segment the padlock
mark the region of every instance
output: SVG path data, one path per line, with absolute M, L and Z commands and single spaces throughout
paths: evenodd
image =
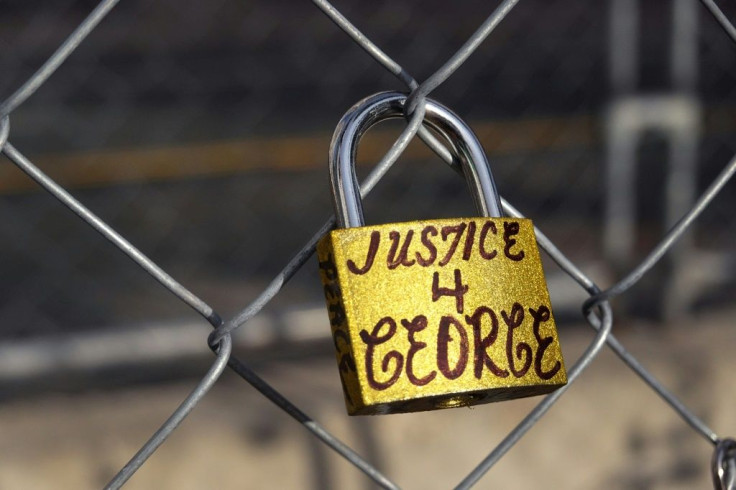
M 317 253 L 346 406 L 350 415 L 401 413 L 471 405 L 548 393 L 566 384 L 567 378 L 532 222 L 528 219 L 502 218 L 500 202 L 484 151 L 473 132 L 457 115 L 437 102 L 427 98 L 424 123 L 442 137 L 458 157 L 481 217 L 446 219 L 364 226 L 362 206 L 354 165 L 359 138 L 373 125 L 388 118 L 402 117 L 406 94 L 385 92 L 366 98 L 351 108 L 340 121 L 332 138 L 329 166 L 337 227 L 319 241 Z

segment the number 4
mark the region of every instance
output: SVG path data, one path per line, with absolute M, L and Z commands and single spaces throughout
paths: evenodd
M 439 286 L 439 272 L 434 272 L 432 286 L 432 301 L 435 302 L 443 296 L 450 296 L 455 297 L 457 313 L 463 313 L 464 305 L 463 297 L 468 290 L 468 284 L 462 284 L 461 269 L 454 269 L 454 275 L 455 287 L 452 289 Z

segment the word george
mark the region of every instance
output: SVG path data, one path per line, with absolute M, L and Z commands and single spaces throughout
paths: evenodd
M 551 314 L 548 306 L 540 305 L 537 309 L 527 308 L 532 320 L 532 331 L 537 344 L 535 349 L 527 342 L 514 340 L 514 332 L 525 321 L 525 309 L 516 301 L 509 312 L 502 310 L 500 315 L 507 327 L 505 346 L 506 368 L 497 365 L 487 352 L 498 341 L 499 327 L 498 317 L 492 308 L 485 306 L 477 307 L 472 315 L 466 315 L 464 319 L 472 334 L 472 346 L 467 329 L 458 319 L 450 315 L 442 316 L 437 327 L 435 364 L 437 368 L 426 373 L 416 373 L 414 367 L 417 356 L 427 347 L 427 343 L 416 339 L 416 334 L 425 330 L 429 324 L 426 315 L 419 315 L 410 320 L 404 318 L 399 322 L 406 331 L 409 348 L 406 354 L 392 349 L 380 359 L 376 359 L 376 348 L 391 341 L 397 333 L 397 322 L 390 316 L 383 317 L 376 323 L 371 332 L 364 329 L 358 333 L 365 346 L 365 367 L 368 383 L 374 390 L 386 390 L 397 382 L 404 371 L 410 383 L 416 386 L 424 386 L 436 379 L 438 371 L 445 379 L 454 380 L 463 375 L 472 356 L 473 377 L 480 380 L 486 370 L 496 377 L 506 378 L 512 375 L 517 378 L 525 376 L 533 365 L 533 371 L 541 380 L 548 380 L 554 377 L 561 368 L 559 359 L 549 371 L 543 370 L 543 361 L 546 349 L 555 341 L 552 336 L 541 336 L 540 325 L 550 320 Z M 393 371 L 386 380 L 379 380 L 376 375 L 376 364 L 384 374 L 390 372 L 393 362 Z M 451 367 L 449 351 L 451 343 L 457 352 L 456 360 Z M 484 320 L 491 323 L 488 335 L 482 335 Z

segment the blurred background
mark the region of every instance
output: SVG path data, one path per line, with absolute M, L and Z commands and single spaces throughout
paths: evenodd
M 343 113 L 359 99 L 382 90 L 406 90 L 309 2 L 126 0 L 122 1 L 42 88 L 11 116 L 11 141 L 19 150 L 172 275 L 227 318 L 251 302 L 332 211 L 325 163 L 332 130 Z M 645 256 L 736 153 L 736 48 L 697 0 L 524 0 L 455 75 L 431 95 L 469 122 L 486 148 L 500 193 L 528 216 L 585 272 L 603 287 L 613 284 Z M 3 158 L 0 168 L 0 488 L 97 488 L 103 486 L 165 419 L 213 361 L 205 342 L 208 325 Z M 530 409 L 537 399 L 424 414 L 349 420 L 344 411 L 316 266 L 310 262 L 257 318 L 237 332 L 235 350 L 276 387 L 407 488 L 446 488 L 457 483 Z M 552 410 L 481 482 L 478 488 L 708 488 L 711 446 L 688 428 L 617 359 L 606 350 Z M 730 183 L 675 249 L 625 295 L 615 300 L 615 333 L 633 353 L 721 436 L 734 436 L 736 287 L 736 192 Z M 129 488 L 371 488 L 364 477 L 326 449 L 240 379 L 227 372 L 205 400 L 131 481 Z M 362 2 L 343 0 L 334 5 L 419 81 L 431 75 L 473 32 L 497 2 Z M 365 202 L 368 223 L 475 214 L 463 181 L 417 140 Z M 0 7 L 0 99 L 22 85 L 95 5 L 96 1 L 3 1 Z M 545 268 L 568 367 L 594 336 L 578 313 L 586 295 L 550 261 Z M 364 176 L 400 133 L 404 123 L 396 120 L 373 129 L 360 145 L 358 171 Z M 736 7 L 726 2 L 720 7 L 734 21 Z

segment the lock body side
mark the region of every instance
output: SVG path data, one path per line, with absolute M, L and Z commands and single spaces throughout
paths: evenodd
M 461 218 L 400 223 L 333 230 L 318 243 L 317 252 L 347 410 L 350 415 L 398 413 L 472 405 L 547 393 L 566 384 L 567 378 L 542 267 L 531 220 L 510 218 Z

